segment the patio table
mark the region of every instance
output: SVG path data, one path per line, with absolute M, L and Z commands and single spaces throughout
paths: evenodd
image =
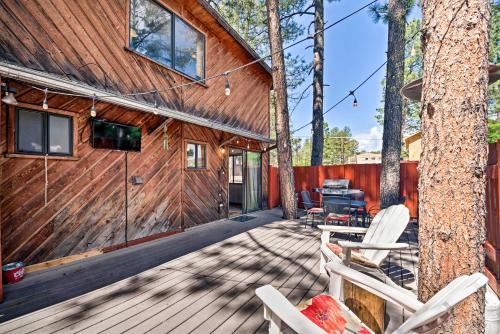
M 348 196 L 350 197 L 360 192 L 360 189 L 349 189 L 329 190 L 328 194 L 323 194 L 322 188 L 313 188 L 312 192 L 320 193 L 322 197 L 337 196 Z M 351 207 L 357 210 L 355 212 L 355 217 L 357 218 L 358 209 L 362 208 L 362 223 L 364 227 L 367 215 L 366 206 L 367 205 L 366 201 L 356 200 L 351 200 Z

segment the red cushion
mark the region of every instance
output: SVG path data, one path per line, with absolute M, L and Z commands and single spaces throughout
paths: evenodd
M 347 221 L 350 219 L 350 215 L 343 215 L 331 213 L 327 216 L 327 220 Z
M 332 243 L 326 243 L 326 245 L 335 255 L 340 256 L 342 253 L 342 247 L 336 244 Z M 357 249 L 352 249 L 352 252 L 355 253 L 359 253 L 359 250 Z
M 324 294 L 313 297 L 314 298 L 298 305 L 298 309 L 311 321 L 328 333 L 333 334 L 348 333 L 369 334 L 374 332 L 367 329 L 361 321 L 350 313 L 346 307 L 342 305 L 331 296 Z
M 309 213 L 322 213 L 323 211 L 323 209 L 321 208 L 311 208 L 306 211 Z

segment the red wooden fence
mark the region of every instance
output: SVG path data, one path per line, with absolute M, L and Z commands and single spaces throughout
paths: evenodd
M 315 188 L 321 187 L 324 179 L 350 179 L 352 188 L 364 190 L 368 209 L 379 206 L 380 196 L 380 164 L 348 164 L 346 165 L 320 166 L 294 167 L 295 191 L 300 192 L 304 190 L 310 191 Z M 417 217 L 418 211 L 418 202 L 417 185 L 418 183 L 417 162 L 401 162 L 401 196 L 407 196 L 406 206 L 410 209 L 411 217 Z M 279 179 L 277 167 L 270 167 L 269 184 L 269 200 L 268 204 L 270 208 L 280 204 L 279 189 Z M 319 200 L 319 194 L 312 193 L 313 200 Z
M 500 294 L 500 219 L 499 221 L 500 213 L 499 200 L 500 190 L 498 158 L 500 155 L 500 145 L 498 141 L 496 144 L 490 144 L 489 151 L 488 164 L 486 172 L 486 204 L 487 208 L 486 231 L 486 240 L 485 244 L 486 256 L 486 273 L 490 280 L 490 285 L 499 296 Z
M 320 187 L 325 179 L 351 179 L 351 187 L 364 190 L 368 208 L 379 206 L 380 195 L 379 182 L 380 164 L 354 164 L 352 165 L 318 166 L 304 167 L 294 167 L 295 191 L 310 190 Z M 500 157 L 500 141 L 489 146 L 488 164 L 486 172 L 486 200 L 487 210 L 485 251 L 486 249 L 486 268 L 485 272 L 489 278 L 491 287 L 500 296 L 500 194 L 500 182 L 498 157 Z M 401 162 L 401 181 L 400 185 L 401 195 L 408 196 L 405 205 L 410 209 L 411 217 L 418 218 L 418 194 L 417 189 L 418 183 L 417 162 Z M 278 169 L 270 166 L 269 177 L 269 200 L 268 204 L 270 208 L 278 206 L 280 202 Z M 319 200 L 319 194 L 312 193 L 313 199 Z

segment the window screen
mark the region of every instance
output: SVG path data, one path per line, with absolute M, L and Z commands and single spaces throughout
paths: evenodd
M 172 68 L 194 79 L 199 80 L 204 78 L 205 66 L 205 36 L 197 30 L 168 10 L 152 0 L 130 0 L 130 28 L 129 32 L 130 40 L 129 42 L 130 48 L 162 64 Z
M 188 143 L 187 146 L 187 153 L 186 164 L 187 168 L 199 169 L 203 169 L 207 167 L 207 159 L 206 144 Z
M 204 57 L 204 36 L 199 32 L 187 24 L 181 19 L 177 17 L 175 19 L 175 68 L 180 71 L 196 79 L 203 79 Z
M 17 151 L 20 153 L 44 153 L 44 113 L 40 113 L 40 112 L 22 109 L 18 109 L 17 118 Z
M 69 117 L 60 116 L 49 114 L 48 117 L 49 122 L 48 131 L 49 134 L 48 139 L 48 152 L 50 153 L 71 155 L 71 118 Z
M 73 132 L 72 123 L 72 117 L 33 110 L 17 108 L 16 111 L 16 125 L 15 129 L 16 133 L 16 153 L 37 154 L 60 155 L 72 155 L 72 136 Z
M 150 0 L 132 0 L 130 11 L 130 44 L 131 48 L 152 59 L 170 67 L 172 66 L 172 14 L 162 7 Z

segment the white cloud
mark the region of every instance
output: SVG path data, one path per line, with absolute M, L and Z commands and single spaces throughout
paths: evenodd
M 358 133 L 353 136 L 359 143 L 359 151 L 378 151 L 382 149 L 382 137 L 383 131 L 382 127 L 378 126 L 374 126 L 367 132 Z

